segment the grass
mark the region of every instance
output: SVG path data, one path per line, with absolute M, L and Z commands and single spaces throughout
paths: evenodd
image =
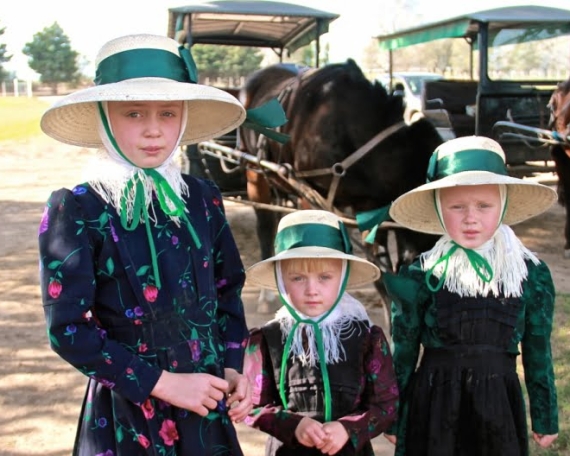
M 553 330 L 551 341 L 552 345 L 554 366 L 558 396 L 559 418 L 559 436 L 550 449 L 542 449 L 533 441 L 530 442 L 530 454 L 533 456 L 561 456 L 570 454 L 570 325 L 570 295 L 559 295 L 556 300 Z
M 0 141 L 15 140 L 23 140 L 41 134 L 40 123 L 40 118 L 49 106 L 48 103 L 37 98 L 19 97 L 0 97 L 0 124 L 2 127 L 0 130 Z

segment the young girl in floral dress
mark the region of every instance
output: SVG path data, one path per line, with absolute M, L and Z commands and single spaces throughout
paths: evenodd
M 99 148 L 99 154 L 86 171 L 85 181 L 70 190 L 63 188 L 51 193 L 39 229 L 41 285 L 49 342 L 57 354 L 89 378 L 73 453 L 88 456 L 179 455 L 242 455 L 233 424 L 244 419 L 251 408 L 249 381 L 241 373 L 245 345 L 248 335 L 240 293 L 246 275 L 225 215 L 220 192 L 213 183 L 182 175 L 173 157 L 178 147 L 222 135 L 238 126 L 246 118 L 244 109 L 234 97 L 218 89 L 197 84 L 196 70 L 188 49 L 166 37 L 150 35 L 131 35 L 112 40 L 103 46 L 97 58 L 96 85 L 64 97 L 44 114 L 41 125 L 44 132 L 57 140 L 77 146 Z
M 244 371 L 253 386 L 253 410 L 245 423 L 269 434 L 265 455 L 374 455 L 371 440 L 387 429 L 396 417 L 398 395 L 389 346 L 381 327 L 372 324 L 363 305 L 344 290 L 368 284 L 379 277 L 379 269 L 370 262 L 353 255 L 349 236 L 343 223 L 334 213 L 318 210 L 302 210 L 287 215 L 281 219 L 275 241 L 276 256 L 253 265 L 247 272 L 247 282 L 261 287 L 277 289 L 283 306 L 272 320 L 259 329 L 252 330 L 246 353 Z

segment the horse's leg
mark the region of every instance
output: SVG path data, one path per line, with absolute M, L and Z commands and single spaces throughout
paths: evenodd
M 564 234 L 565 245 L 564 246 L 564 258 L 570 258 L 570 211 L 569 207 L 570 201 L 570 158 L 562 147 L 557 146 L 552 149 L 552 155 L 555 162 L 555 166 L 558 177 L 558 192 L 559 198 L 558 200 L 561 205 L 565 206 L 566 218 Z
M 277 226 L 277 216 L 276 212 L 264 209 L 254 208 L 256 219 L 256 234 L 259 242 L 261 254 L 261 260 L 267 259 L 273 255 L 273 244 Z M 263 175 L 251 170 L 246 171 L 247 183 L 247 189 L 248 199 L 253 202 L 271 204 L 271 192 L 269 184 Z M 261 289 L 259 297 L 257 311 L 260 313 L 269 313 L 275 311 L 278 303 L 277 295 L 272 291 L 267 289 Z

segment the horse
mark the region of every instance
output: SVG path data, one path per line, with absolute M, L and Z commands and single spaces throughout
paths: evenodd
M 308 185 L 296 204 L 299 209 L 314 207 L 316 200 L 320 207 L 352 218 L 360 212 L 387 206 L 400 195 L 425 182 L 428 161 L 432 153 L 443 141 L 435 128 L 428 120 L 422 119 L 410 125 L 403 122 L 404 104 L 401 96 L 389 94 L 380 83 L 368 80 L 360 68 L 351 58 L 343 63 L 330 64 L 314 69 L 287 64 L 272 65 L 256 71 L 246 79 L 238 97 L 247 109 L 255 108 L 276 97 L 281 102 L 288 120 L 280 131 L 290 136 L 288 142 L 280 144 L 249 129 L 241 128 L 238 132 L 238 148 L 265 160 L 286 165 L 293 175 Z M 385 270 L 395 271 L 403 263 L 410 263 L 417 255 L 432 247 L 438 237 L 397 228 L 394 230 L 397 247 L 397 261 L 392 264 L 387 247 L 388 235 L 386 230 L 378 230 L 374 247 L 365 245 L 366 256 Z M 280 183 L 263 172 L 247 170 L 247 196 L 252 202 L 274 204 L 290 196 L 290 188 L 280 188 Z M 276 212 L 263 208 L 255 208 L 257 220 L 256 226 L 262 260 L 273 255 L 273 241 L 279 216 Z M 387 303 L 382 283 L 375 283 L 385 303 Z M 261 296 L 259 311 L 268 311 L 268 305 Z
M 559 135 L 565 138 L 564 143 L 551 145 L 551 155 L 555 164 L 555 170 L 558 177 L 558 182 L 557 187 L 559 204 L 565 207 L 566 214 L 566 218 L 564 234 L 564 258 L 570 258 L 570 213 L 568 206 L 570 203 L 570 143 L 566 139 L 570 134 L 570 78 L 558 84 L 551 97 L 548 105 L 550 109 L 550 116 L 549 127 L 556 131 Z

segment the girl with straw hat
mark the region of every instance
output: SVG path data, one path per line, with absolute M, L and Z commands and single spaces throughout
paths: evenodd
M 50 345 L 61 357 L 89 377 L 74 448 L 74 455 L 242 455 L 232 421 L 240 422 L 252 408 L 249 382 L 241 373 L 247 330 L 240 293 L 245 279 L 244 269 L 225 215 L 220 192 L 213 183 L 182 175 L 172 157 L 179 146 L 217 137 L 241 125 L 247 114 L 237 99 L 220 90 L 197 83 L 196 69 L 189 51 L 169 38 L 152 35 L 129 35 L 104 44 L 97 57 L 96 85 L 66 96 L 43 115 L 40 125 L 46 134 L 64 143 L 101 149 L 86 171 L 85 184 L 51 193 L 39 229 L 42 293 Z
M 334 213 L 318 210 L 302 210 L 287 215 L 281 219 L 275 241 L 275 256 L 254 265 L 247 270 L 247 282 L 257 286 L 277 290 L 283 306 L 272 320 L 259 329 L 252 330 L 245 357 L 244 372 L 252 382 L 254 408 L 245 423 L 269 434 L 265 455 L 374 455 L 370 440 L 384 431 L 394 420 L 398 395 L 389 347 L 381 328 L 372 324 L 362 304 L 344 291 L 375 281 L 379 276 L 379 269 L 370 262 L 353 255 L 348 233 L 342 221 Z
M 390 215 L 397 223 L 414 230 L 442 235 L 434 247 L 409 266 L 403 266 L 397 275 L 383 275 L 384 282 L 392 299 L 393 356 L 401 395 L 398 421 L 389 432 L 389 439 L 397 444 L 396 455 L 421 455 L 443 456 L 470 455 L 520 456 L 529 454 L 525 405 L 516 369 L 516 361 L 520 344 L 531 415 L 533 438 L 541 447 L 547 447 L 556 439 L 558 431 L 557 402 L 550 343 L 555 291 L 548 266 L 523 245 L 508 225 L 515 224 L 546 211 L 557 198 L 552 188 L 531 181 L 509 177 L 506 170 L 504 152 L 498 143 L 486 137 L 459 137 L 443 144 L 432 155 L 428 170 L 427 183 L 399 197 L 391 206 Z M 421 346 L 424 352 L 416 370 Z

